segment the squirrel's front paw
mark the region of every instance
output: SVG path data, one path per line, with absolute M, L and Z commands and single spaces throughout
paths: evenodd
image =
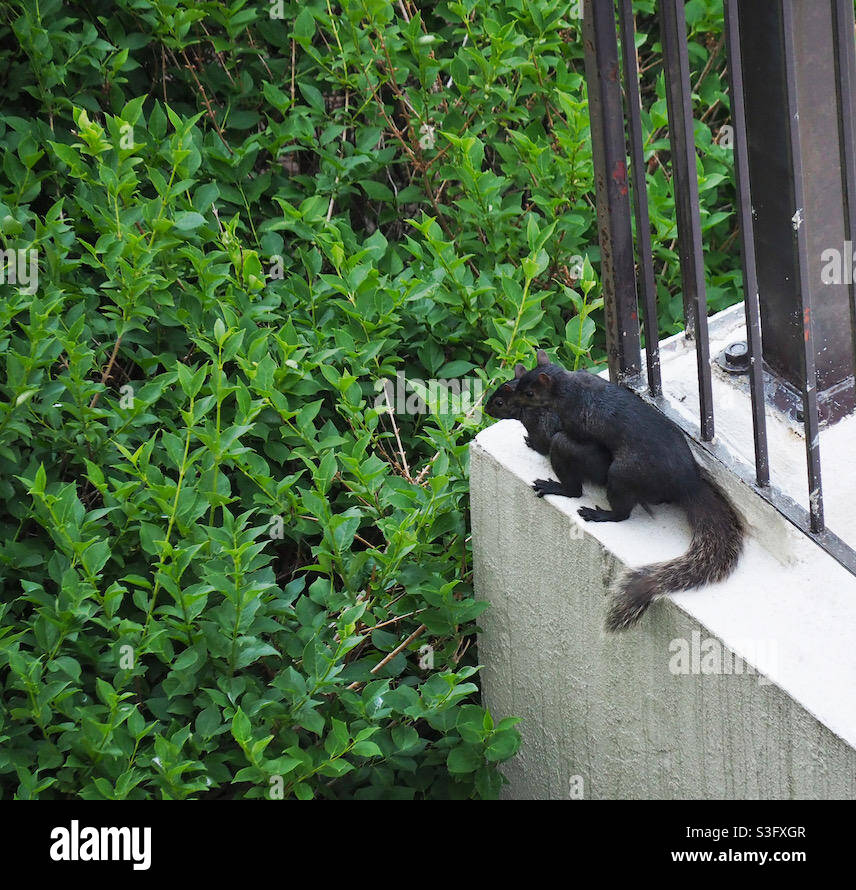
M 552 480 L 536 479 L 532 487 L 538 497 L 543 497 L 548 494 L 561 495 L 565 494 L 563 487 L 559 482 Z
M 578 510 L 578 515 L 586 521 L 600 521 L 604 511 L 598 507 L 593 508 L 587 507 L 580 507 Z

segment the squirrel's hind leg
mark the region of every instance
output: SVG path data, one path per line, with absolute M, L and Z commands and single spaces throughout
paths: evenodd
M 615 463 L 610 470 L 607 486 L 607 496 L 612 510 L 605 510 L 599 507 L 591 508 L 583 507 L 578 510 L 579 515 L 586 521 L 605 522 L 616 522 L 625 520 L 629 517 L 632 510 L 638 501 L 628 488 L 622 486 L 619 474 L 615 470 Z

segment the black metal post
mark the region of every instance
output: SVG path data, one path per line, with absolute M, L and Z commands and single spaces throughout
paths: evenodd
M 670 143 L 672 151 L 673 184 L 678 230 L 678 241 L 684 302 L 686 335 L 695 338 L 698 370 L 701 436 L 704 441 L 711 441 L 714 433 L 713 403 L 707 320 L 707 311 L 696 158 L 684 4 L 683 0 L 660 0 L 661 40 L 663 47 Z
M 810 280 L 809 237 L 804 215 L 808 190 L 803 169 L 803 141 L 800 134 L 797 41 L 795 33 L 794 7 L 791 0 L 782 0 L 782 14 L 787 122 L 787 144 L 795 210 L 792 216 L 794 269 L 797 285 L 797 297 L 802 323 L 802 342 L 792 355 L 792 361 L 797 366 L 802 385 L 805 439 L 809 482 L 809 508 L 812 532 L 823 531 L 824 523 L 820 467 L 816 356 L 814 342 L 813 304 Z
M 649 390 L 652 396 L 657 397 L 662 393 L 659 345 L 659 332 L 650 221 L 647 194 L 646 169 L 644 159 L 639 78 L 635 42 L 635 25 L 631 0 L 621 0 L 619 9 L 625 89 L 631 149 L 631 179 L 634 209 L 636 221 L 636 234 L 640 288 L 645 335 L 646 364 Z
M 739 22 L 737 8 L 733 0 L 724 0 L 724 26 L 728 56 L 728 65 L 731 89 L 731 106 L 734 137 L 733 141 L 735 181 L 738 198 L 739 227 L 741 235 L 744 300 L 750 368 L 749 373 L 755 455 L 756 480 L 759 486 L 768 486 L 770 478 L 766 425 L 760 308 L 756 267 L 754 235 L 752 223 L 752 204 L 746 145 L 746 126 L 744 106 L 743 69 L 739 36 Z
M 839 124 L 840 159 L 842 174 L 841 184 L 844 197 L 844 225 L 845 243 L 852 243 L 856 237 L 856 107 L 856 51 L 854 9 L 853 0 L 833 0 L 834 12 L 834 22 L 833 45 L 837 86 L 836 100 Z M 848 288 L 850 307 L 851 335 L 853 350 L 853 367 L 856 371 L 856 276 L 853 276 Z
M 848 15 L 850 34 L 839 34 L 842 25 L 833 0 L 810 2 L 735 0 L 738 9 L 743 66 L 749 176 L 751 185 L 753 224 L 763 339 L 763 356 L 770 369 L 804 398 L 806 389 L 817 402 L 821 421 L 833 421 L 854 409 L 853 346 L 851 327 L 851 283 L 853 275 L 852 227 L 848 223 L 854 198 L 841 188 L 854 176 L 840 161 L 852 156 L 852 94 L 839 98 L 855 82 L 852 47 L 836 47 L 836 36 L 853 44 L 852 7 Z M 807 333 L 813 340 L 813 353 L 804 364 Z M 805 309 L 809 310 L 810 328 L 807 332 Z
M 606 320 L 607 348 L 610 376 L 614 382 L 623 382 L 638 377 L 641 371 L 641 358 L 627 161 L 614 8 L 612 0 L 585 0 L 583 28 L 585 63 L 591 130 L 602 282 Z

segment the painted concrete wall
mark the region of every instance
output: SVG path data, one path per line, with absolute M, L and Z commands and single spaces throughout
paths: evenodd
M 537 498 L 529 486 L 536 477 L 552 477 L 547 460 L 524 446 L 522 425 L 504 420 L 480 433 L 471 447 L 471 497 L 476 595 L 492 604 L 480 620 L 479 658 L 485 699 L 494 716 L 520 715 L 523 744 L 519 755 L 503 770 L 510 781 L 504 797 L 517 799 L 630 798 L 769 799 L 803 798 L 834 799 L 856 797 L 856 579 L 730 478 L 721 479 L 750 525 L 751 536 L 737 572 L 728 580 L 701 590 L 677 594 L 654 604 L 637 628 L 619 636 L 602 631 L 607 586 L 623 565 L 639 565 L 682 553 L 689 541 L 689 530 L 680 510 L 656 506 L 653 518 L 637 508 L 626 523 L 586 524 L 575 515 L 579 504 L 604 504 L 603 491 L 587 489 L 582 499 Z M 743 674 L 703 673 L 715 669 L 717 645 L 746 657 Z M 689 649 L 689 662 L 675 660 Z

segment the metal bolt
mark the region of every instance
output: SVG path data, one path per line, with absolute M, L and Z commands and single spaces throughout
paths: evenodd
M 725 354 L 726 360 L 729 364 L 740 367 L 746 367 L 749 363 L 749 355 L 747 341 L 736 341 L 725 348 Z
M 730 344 L 725 348 L 718 361 L 725 370 L 733 374 L 742 374 L 748 371 L 750 363 L 750 357 L 746 341 L 737 341 Z

